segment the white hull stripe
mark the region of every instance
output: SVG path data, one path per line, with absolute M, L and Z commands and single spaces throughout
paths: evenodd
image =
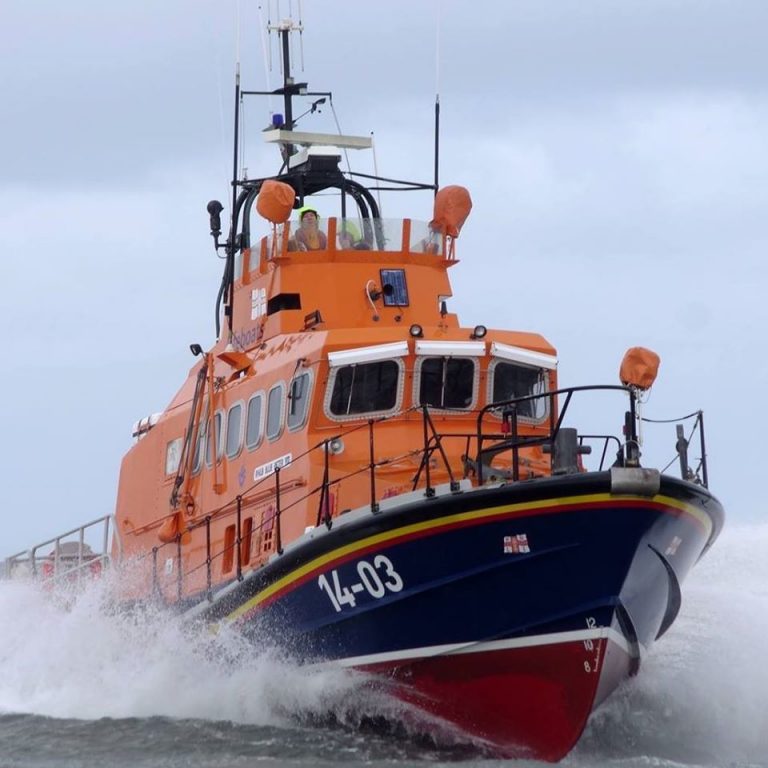
M 324 662 L 315 666 L 334 666 L 353 667 L 400 661 L 419 660 L 437 657 L 489 652 L 522 648 L 562 644 L 592 640 L 608 639 L 617 645 L 628 655 L 633 655 L 625 638 L 618 632 L 610 628 L 597 628 L 482 642 L 457 643 L 406 649 L 398 651 L 344 658 L 333 662 Z

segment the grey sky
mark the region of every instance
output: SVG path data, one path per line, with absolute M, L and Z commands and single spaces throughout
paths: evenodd
M 711 483 L 734 519 L 754 518 L 764 511 L 752 490 L 762 468 L 760 394 L 768 385 L 766 350 L 768 267 L 768 68 L 763 40 L 768 14 L 765 2 L 654 0 L 537 0 L 497 3 L 442 2 L 397 0 L 376 3 L 304 0 L 304 76 L 315 90 L 330 90 L 344 132 L 375 135 L 380 173 L 429 181 L 432 175 L 432 111 L 436 86 L 435 21 L 440 16 L 441 182 L 466 184 L 476 204 L 458 245 L 461 264 L 452 271 L 453 306 L 465 323 L 540 331 L 558 348 L 562 385 L 614 381 L 623 349 L 640 343 L 659 351 L 663 366 L 645 413 L 663 419 L 703 407 L 707 418 Z M 129 446 L 132 421 L 164 407 L 192 364 L 188 343 L 210 344 L 220 268 L 207 233 L 206 201 L 229 194 L 236 3 L 6 0 L 0 10 L 0 241 L 5 374 L 0 385 L 6 426 L 1 475 L 5 491 L 0 556 L 113 509 L 120 457 Z M 257 4 L 241 1 L 241 56 L 245 88 L 266 88 Z M 277 171 L 276 157 L 257 145 L 269 112 L 252 101 L 245 114 L 250 175 Z M 385 215 L 429 219 L 430 197 L 418 194 L 385 200 Z M 328 108 L 301 127 L 334 129 Z M 371 171 L 370 160 L 354 158 L 356 169 Z

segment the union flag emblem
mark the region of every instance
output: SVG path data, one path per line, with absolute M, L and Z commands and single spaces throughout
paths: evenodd
M 529 553 L 530 549 L 527 534 L 516 534 L 518 535 L 505 536 L 503 540 L 503 549 L 504 553 L 518 554 L 523 553 Z

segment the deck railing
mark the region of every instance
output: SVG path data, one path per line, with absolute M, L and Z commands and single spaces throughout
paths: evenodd
M 30 578 L 52 585 L 64 583 L 78 587 L 87 579 L 98 575 L 109 566 L 112 551 L 120 555 L 120 542 L 113 515 L 106 515 L 44 541 L 5 559 L 4 578 L 9 579 Z
M 436 427 L 428 406 L 413 407 L 410 412 L 420 412 L 423 425 L 423 442 L 405 454 L 418 458 L 418 466 L 412 479 L 412 490 L 422 490 L 427 499 L 435 495 L 434 476 L 437 467 L 447 477 L 451 491 L 458 491 L 457 468 L 452 466 L 443 445 L 446 440 L 461 440 L 465 446 L 461 475 L 479 486 L 490 479 L 488 470 L 494 458 L 507 451 L 511 454 L 510 466 L 505 478 L 513 482 L 519 479 L 520 454 L 527 448 L 539 446 L 544 454 L 550 454 L 553 474 L 565 471 L 558 450 L 562 435 L 570 429 L 562 426 L 574 396 L 582 393 L 611 391 L 623 393 L 628 397 L 628 408 L 624 415 L 622 436 L 595 434 L 576 435 L 575 451 L 577 455 L 591 452 L 593 445 L 601 449 L 596 472 L 606 469 L 609 461 L 614 466 L 640 466 L 640 444 L 637 425 L 640 420 L 637 411 L 637 393 L 633 388 L 615 385 L 598 385 L 566 388 L 494 403 L 478 411 L 476 430 L 464 432 L 440 432 Z M 243 504 L 265 484 L 273 484 L 274 515 L 253 528 L 252 535 L 260 539 L 267 524 L 274 533 L 274 554 L 282 554 L 282 523 L 286 515 L 314 496 L 318 501 L 316 524 L 331 528 L 334 520 L 330 503 L 331 491 L 342 482 L 367 473 L 370 487 L 368 505 L 372 514 L 379 514 L 382 497 L 377 492 L 377 470 L 404 456 L 375 459 L 375 432 L 384 423 L 403 418 L 408 412 L 371 419 L 327 438 L 294 458 L 292 463 L 318 451 L 322 452 L 323 475 L 320 484 L 293 498 L 288 504 L 283 501 L 286 491 L 281 476 L 289 467 L 276 468 L 273 474 L 262 478 L 236 497 L 236 501 L 214 511 L 191 528 L 206 527 L 206 560 L 183 573 L 180 540 L 153 548 L 153 557 L 157 563 L 157 552 L 166 547 L 175 547 L 177 560 L 177 596 L 181 599 L 184 580 L 202 568 L 206 569 L 206 591 L 209 599 L 213 599 L 213 565 L 220 558 L 234 555 L 234 578 L 242 579 L 244 566 L 253 564 L 242 562 L 242 526 Z M 330 456 L 334 454 L 334 444 L 361 430 L 368 430 L 369 460 L 362 468 L 331 478 Z M 682 478 L 706 486 L 707 475 L 702 413 L 698 412 L 684 418 L 697 417 L 693 432 L 699 432 L 701 457 L 695 471 L 688 466 L 688 450 L 691 438 L 681 438 L 679 424 L 675 458 L 666 468 L 679 459 Z M 216 553 L 211 553 L 211 523 L 218 517 L 235 516 L 237 534 L 233 542 Z M 540 399 L 548 399 L 549 421 L 545 430 L 524 429 L 531 421 L 518 415 L 519 404 Z M 153 589 L 159 592 L 156 565 L 153 571 Z M 499 480 L 499 468 L 493 468 L 493 481 Z M 563 403 L 555 418 L 557 398 Z M 433 466 L 435 454 L 440 460 Z
M 443 432 L 437 429 L 428 406 L 418 406 L 395 415 L 365 420 L 325 439 L 292 459 L 292 464 L 311 455 L 319 455 L 323 469 L 321 483 L 298 494 L 301 484 L 281 479 L 291 465 L 275 468 L 273 472 L 260 478 L 230 502 L 208 513 L 205 517 L 187 526 L 187 530 L 206 529 L 205 559 L 183 572 L 182 533 L 174 541 L 156 546 L 144 557 L 151 557 L 152 591 L 159 597 L 163 595 L 158 567 L 159 553 L 173 551 L 176 600 L 182 601 L 185 581 L 204 568 L 206 595 L 212 600 L 214 588 L 214 566 L 220 558 L 232 557 L 232 579 L 242 579 L 244 566 L 252 566 L 259 558 L 243 558 L 243 506 L 269 499 L 274 512 L 256 524 L 252 518 L 251 541 L 261 542 L 269 531 L 273 534 L 270 551 L 279 555 L 283 552 L 283 521 L 294 509 L 307 509 L 304 505 L 311 498 L 317 499 L 316 526 L 333 527 L 332 491 L 341 483 L 362 475 L 368 475 L 369 495 L 367 503 L 372 514 L 378 514 L 383 496 L 377 491 L 377 471 L 406 457 L 419 461 L 410 484 L 413 491 L 422 490 L 426 498 L 435 496 L 435 472 L 447 479 L 450 491 L 460 490 L 459 475 L 477 485 L 500 479 L 513 482 L 520 480 L 521 452 L 538 446 L 543 455 L 550 454 L 551 474 L 585 471 L 576 457 L 602 446 L 597 472 L 605 469 L 609 460 L 620 466 L 639 466 L 640 454 L 638 423 L 672 423 L 695 418 L 691 432 L 686 438 L 681 423 L 676 426 L 675 454 L 664 470 L 678 460 L 682 478 L 706 486 L 708 481 L 702 412 L 697 411 L 681 419 L 657 421 L 637 417 L 637 392 L 628 386 L 606 385 L 568 388 L 496 402 L 476 411 L 476 426 L 474 430 Z M 60 582 L 66 579 L 80 581 L 97 561 L 102 568 L 109 564 L 110 525 L 114 523 L 112 516 L 102 517 L 6 559 L 6 578 L 26 572 L 31 576 Z M 607 391 L 622 392 L 629 398 L 621 435 L 580 434 L 563 424 L 575 394 Z M 418 415 L 422 421 L 422 442 L 397 456 L 376 459 L 375 436 L 384 423 Z M 368 435 L 368 463 L 352 471 L 332 476 L 330 460 L 344 440 L 364 429 Z M 223 519 L 235 520 L 235 538 L 218 551 L 212 551 L 211 523 Z M 521 405 L 546 399 L 549 417 L 543 424 L 520 415 Z M 86 552 L 85 537 L 102 524 L 103 545 L 100 553 Z M 459 440 L 464 447 L 459 466 L 452 466 L 444 442 Z M 701 454 L 695 470 L 689 466 L 689 448 L 696 433 Z M 61 556 L 61 544 L 75 535 L 79 544 L 75 555 Z M 495 458 L 508 451 L 507 469 L 491 466 Z M 40 551 L 52 545 L 53 551 L 40 555 Z M 117 537 L 113 546 L 119 554 L 120 541 Z M 562 403 L 559 413 L 555 406 Z

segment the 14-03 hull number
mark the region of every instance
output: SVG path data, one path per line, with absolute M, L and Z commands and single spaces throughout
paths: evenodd
M 376 599 L 381 599 L 389 592 L 400 592 L 404 586 L 403 580 L 394 568 L 390 559 L 383 555 L 376 555 L 372 562 L 365 560 L 359 560 L 356 567 L 359 581 L 347 586 L 342 586 L 337 569 L 333 569 L 328 575 L 322 573 L 318 579 L 318 585 L 328 596 L 336 612 L 340 612 L 346 607 L 356 607 L 356 594 L 364 592 Z

